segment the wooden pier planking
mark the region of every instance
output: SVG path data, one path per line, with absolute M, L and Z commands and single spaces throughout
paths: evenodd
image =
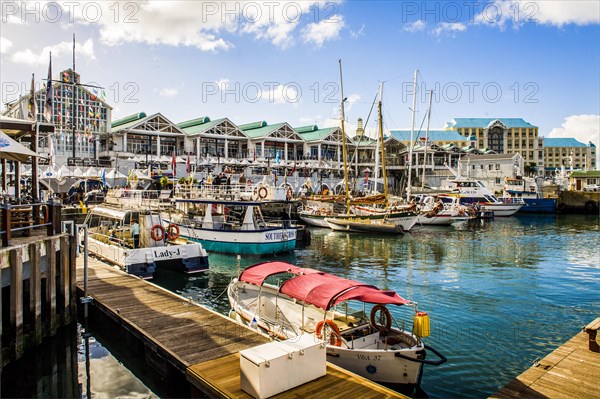
M 313 381 L 272 397 L 273 399 L 294 398 L 334 399 L 359 398 L 363 399 L 372 398 L 406 398 L 406 396 L 369 381 L 328 362 L 326 375 Z M 250 399 L 253 397 L 240 389 L 240 356 L 238 352 L 224 357 L 197 364 L 189 368 L 187 373 L 188 379 L 203 387 L 211 397 L 228 398 Z
M 88 257 L 88 294 L 94 298 L 94 305 L 126 329 L 187 376 L 188 381 L 197 388 L 212 396 L 250 398 L 240 387 L 239 351 L 269 342 L 268 338 L 240 325 L 224 316 L 200 306 L 157 286 L 125 273 L 96 259 Z M 276 398 L 304 397 L 343 398 L 351 397 L 372 398 L 407 398 L 403 395 L 328 363 L 326 376 L 280 394 Z M 77 282 L 81 291 L 83 286 L 83 256 L 77 259 Z
M 490 397 L 494 399 L 537 398 L 549 398 L 574 399 L 600 397 L 600 353 L 590 350 L 588 346 L 590 338 L 586 332 L 582 331 L 547 356 Z M 600 322 L 600 318 L 594 322 Z

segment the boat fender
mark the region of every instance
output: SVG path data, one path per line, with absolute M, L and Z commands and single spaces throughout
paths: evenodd
M 262 199 L 266 198 L 268 192 L 266 187 L 263 186 L 258 189 L 258 195 L 260 199 Z
M 417 312 L 414 318 L 413 325 L 413 331 L 416 336 L 421 337 L 428 337 L 430 334 L 430 320 L 428 314 L 425 312 Z
M 288 201 L 292 199 L 293 197 L 293 191 L 291 187 L 289 185 L 286 190 L 286 198 Z
M 373 307 L 370 314 L 370 323 L 372 327 L 378 330 L 383 333 L 389 332 L 391 328 L 392 322 L 392 318 L 390 312 L 385 305 L 380 304 Z M 377 319 L 379 319 L 380 323 L 377 323 Z M 378 318 L 378 313 L 381 313 L 379 317 Z
M 341 340 L 341 334 L 339 329 L 335 323 L 331 319 L 327 319 L 324 321 L 319 321 L 316 326 L 315 332 L 317 339 L 323 339 L 323 328 L 326 323 L 329 326 L 333 332 L 329 338 L 329 343 L 334 346 L 341 346 L 342 341 Z
M 163 226 L 159 224 L 156 224 L 151 227 L 150 232 L 151 238 L 155 241 L 162 241 L 164 238 L 165 234 L 165 230 Z
M 167 238 L 170 240 L 176 240 L 180 235 L 180 230 L 178 225 L 172 223 L 172 224 L 169 225 L 167 231 Z

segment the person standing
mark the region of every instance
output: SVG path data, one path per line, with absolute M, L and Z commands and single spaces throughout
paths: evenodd
M 135 220 L 131 228 L 132 235 L 134 248 L 138 248 L 139 247 L 140 227 L 140 226 L 137 220 Z

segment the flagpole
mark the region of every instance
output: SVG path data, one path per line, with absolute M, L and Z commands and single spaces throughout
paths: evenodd
M 72 114 L 73 118 L 72 125 L 72 142 L 73 148 L 72 152 L 73 162 L 75 165 L 76 153 L 76 126 L 78 114 L 77 116 L 77 110 L 75 98 L 75 93 L 76 89 L 75 78 L 76 65 L 75 60 L 75 33 L 73 33 L 73 63 L 72 86 Z

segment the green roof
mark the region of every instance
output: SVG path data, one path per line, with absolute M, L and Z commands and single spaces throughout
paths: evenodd
M 353 144 L 356 145 L 372 145 L 376 144 L 377 140 L 372 138 L 365 135 L 361 135 L 363 136 L 355 136 L 351 138 Z
M 202 123 L 192 124 L 191 121 L 181 123 L 177 125 L 185 134 L 190 134 L 201 133 L 206 131 L 224 121 L 227 118 L 222 118 L 212 121 L 207 117 L 204 119 L 208 121 Z M 196 119 L 199 120 L 201 119 Z
M 111 125 L 112 128 L 118 127 L 132 122 L 136 122 L 146 117 L 147 116 L 145 112 L 141 112 L 139 113 L 133 114 L 117 120 L 112 122 Z
M 578 178 L 578 177 L 585 178 L 599 178 L 600 176 L 600 171 L 576 171 L 572 172 L 571 177 Z
M 452 128 L 484 128 L 488 127 L 491 123 L 497 120 L 504 124 L 508 128 L 535 128 L 536 126 L 532 125 L 521 118 L 453 118 L 452 121 L 447 123 L 445 127 Z
M 316 125 L 307 125 L 309 126 L 295 127 L 294 126 L 294 130 L 299 133 L 306 133 L 316 131 L 318 130 L 318 126 Z
M 268 126 L 266 121 L 257 121 L 259 122 L 255 122 L 239 125 L 238 124 L 239 129 L 243 131 L 248 130 L 256 129 Z
M 263 137 L 285 125 L 287 123 L 283 122 L 277 124 L 267 125 L 265 121 L 257 122 L 250 124 L 238 126 L 243 132 L 245 134 L 251 139 Z M 244 128 L 241 126 L 247 126 L 250 125 L 250 128 Z
M 210 118 L 208 117 L 202 117 L 194 119 L 178 123 L 177 126 L 183 129 L 184 128 L 195 126 L 202 124 L 204 124 L 210 122 Z
M 315 141 L 323 140 L 333 133 L 340 128 L 334 127 L 326 128 L 313 130 L 309 131 L 301 131 L 302 127 L 300 128 L 294 128 L 304 140 L 308 142 Z M 318 127 L 315 124 L 314 127 Z

